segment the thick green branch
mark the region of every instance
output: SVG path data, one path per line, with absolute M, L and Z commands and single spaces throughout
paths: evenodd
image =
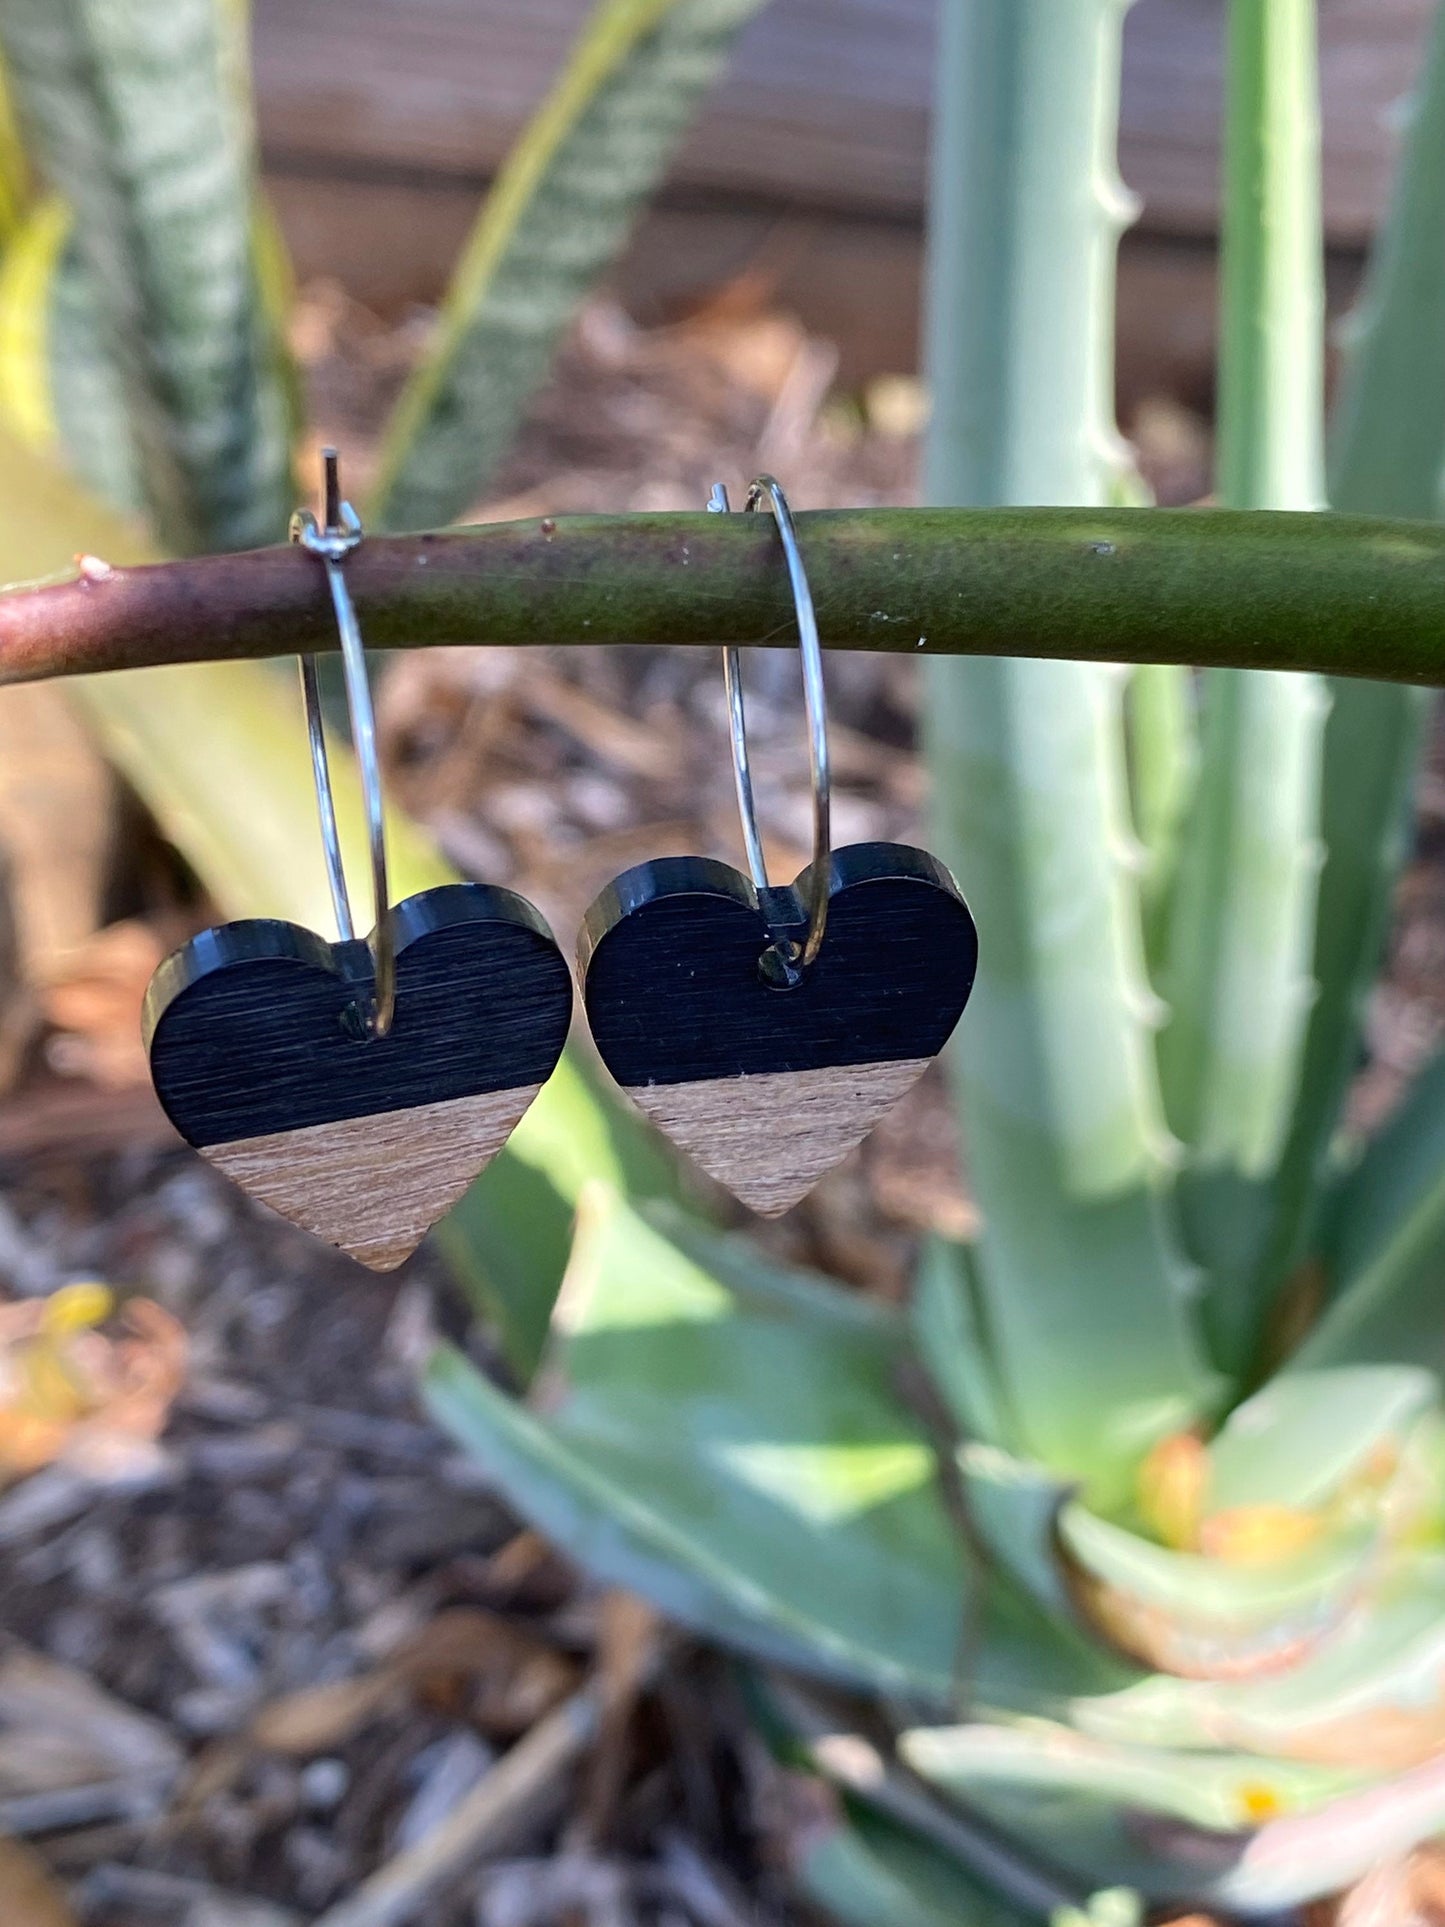
M 1434 684 L 1445 680 L 1445 530 L 1428 524 L 1321 515 L 1133 510 L 989 509 L 818 512 L 797 518 L 825 644 L 833 648 L 1273 667 Z M 783 559 L 769 519 L 673 514 L 529 521 L 410 537 L 368 538 L 346 565 L 368 644 L 379 649 L 463 643 L 792 644 L 794 633 Z M 336 641 L 320 567 L 300 550 L 279 548 L 112 571 L 88 558 L 75 580 L 0 596 L 0 682 L 190 661 L 253 658 L 331 649 Z

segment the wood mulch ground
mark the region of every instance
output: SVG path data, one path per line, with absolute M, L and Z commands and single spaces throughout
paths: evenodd
M 442 1266 L 425 1251 L 392 1280 L 375 1279 L 254 1208 L 172 1140 L 148 1093 L 133 1026 L 149 968 L 206 910 L 185 896 L 152 827 L 133 811 L 102 929 L 30 1003 L 17 1083 L 0 1118 L 0 1287 L 15 1302 L 91 1277 L 156 1301 L 185 1331 L 189 1366 L 159 1444 L 131 1455 L 106 1481 L 62 1461 L 0 1491 L 0 1896 L 41 1877 L 10 1842 L 28 1842 L 69 1898 L 33 1920 L 107 1927 L 287 1927 L 287 1923 L 630 1927 L 762 1927 L 801 1917 L 788 1869 L 813 1813 L 748 1729 L 727 1664 L 687 1639 L 665 1638 L 636 1603 L 598 1592 L 496 1502 L 483 1476 L 417 1410 L 411 1369 L 426 1332 L 465 1323 Z M 462 870 L 527 892 L 567 942 L 592 894 L 628 863 L 672 851 L 739 852 L 717 661 L 703 651 L 464 648 L 398 658 L 380 699 L 391 784 Z M 606 303 L 590 308 L 482 515 L 700 506 L 712 481 L 773 469 L 804 507 L 912 498 L 920 396 L 906 380 L 839 398 L 833 354 L 744 283 L 675 326 L 643 333 Z M 773 1237 L 779 1250 L 891 1298 L 900 1294 L 921 1232 L 972 1223 L 941 1078 L 932 1076 Z M 907 659 L 848 656 L 829 663 L 838 840 L 923 839 L 923 779 L 912 751 L 916 669 Z M 1422 787 L 1420 852 L 1404 883 L 1395 960 L 1372 1025 L 1377 1107 L 1440 1035 L 1445 994 L 1445 762 Z M 417 350 L 418 329 L 387 329 L 325 287 L 305 299 L 297 328 L 322 438 L 339 441 L 360 493 L 382 409 Z M 771 653 L 748 665 L 756 767 L 770 862 L 789 876 L 807 859 L 809 801 L 793 661 Z M 1156 484 L 1172 500 L 1201 493 L 1208 445 L 1200 424 L 1161 401 L 1135 424 Z

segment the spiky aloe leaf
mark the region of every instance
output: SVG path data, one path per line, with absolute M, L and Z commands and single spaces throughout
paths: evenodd
M 844 1806 L 818 1826 L 805 1832 L 792 1868 L 793 1879 L 813 1904 L 849 1927 L 1005 1927 L 1039 1917 L 1008 1906 L 954 1859 L 856 1801 Z
M 1177 864 L 1181 832 L 1198 780 L 1199 744 L 1191 673 L 1180 665 L 1139 665 L 1129 673 L 1125 702 L 1129 778 L 1134 827 L 1142 854 L 1140 893 L 1147 961 L 1156 983 Z
M 253 163 L 240 12 L 222 0 L 180 0 L 162 10 L 115 5 L 109 0 L 15 0 L 0 13 L 0 40 L 23 132 L 47 179 L 74 209 L 76 244 L 94 291 L 107 357 L 118 371 L 131 421 L 146 499 L 163 543 L 173 549 L 247 546 L 282 533 L 291 504 L 286 397 L 279 352 L 261 299 L 251 241 Z
M 1349 1616 L 1338 1632 L 1300 1664 L 1253 1681 L 1198 1681 L 1155 1675 L 1113 1696 L 1076 1702 L 1070 1709 L 1070 1723 L 1095 1737 L 1154 1747 L 1234 1750 L 1377 1771 L 1401 1771 L 1438 1756 L 1445 1741 L 1445 1560 L 1425 1554 L 1402 1569 L 1372 1596 L 1368 1610 Z
M 1439 353 L 1440 324 L 1445 312 L 1445 62 L 1445 11 L 1435 8 L 1420 76 L 1406 115 L 1401 118 L 1402 146 L 1389 211 L 1374 247 L 1360 304 L 1345 330 L 1343 380 L 1331 437 L 1329 495 L 1334 507 L 1359 512 L 1428 518 L 1440 513 L 1445 467 L 1445 360 Z
M 1113 1745 L 1080 1736 L 1061 1726 L 1036 1721 L 1021 1729 L 971 1725 L 948 1729 L 917 1729 L 906 1734 L 901 1744 L 905 1759 L 924 1776 L 961 1793 L 992 1783 L 1073 1792 L 1139 1812 L 1170 1817 L 1203 1829 L 1231 1835 L 1247 1828 L 1264 1813 L 1311 1808 L 1361 1785 L 1366 1776 L 1343 1769 L 1298 1762 L 1263 1761 L 1251 1755 L 1225 1753 L 1182 1756 L 1163 1750 Z
M 601 1578 L 639 1586 L 675 1615 L 745 1649 L 879 1688 L 949 1701 L 960 1664 L 968 1686 L 987 1702 L 1034 1707 L 1069 1690 L 1069 1681 L 1110 1671 L 1109 1662 L 1004 1595 L 968 1602 L 978 1583 L 939 1492 L 931 1441 L 894 1386 L 905 1332 L 891 1315 L 810 1280 L 758 1265 L 746 1248 L 679 1225 L 664 1231 L 600 1188 L 584 1198 L 573 1257 L 530 1411 L 495 1390 L 456 1352 L 442 1351 L 426 1376 L 427 1403 L 519 1508 Z
M 1320 992 L 1311 1016 L 1296 1114 L 1280 1177 L 1281 1210 L 1270 1263 L 1277 1278 L 1298 1261 L 1313 1234 L 1342 1100 L 1358 1063 L 1365 1002 L 1383 950 L 1393 886 L 1407 848 L 1413 780 L 1432 697 L 1423 690 L 1334 678 L 1324 747 L 1322 832 L 1325 851 L 1313 966 Z M 1439 350 L 1445 315 L 1445 12 L 1437 8 L 1420 78 L 1409 114 L 1389 212 L 1374 249 L 1360 305 L 1346 332 L 1342 387 L 1331 446 L 1329 489 L 1332 505 L 1342 510 L 1427 517 L 1438 514 L 1445 463 L 1445 364 Z M 1330 1263 L 1330 1285 L 1344 1282 L 1342 1266 Z
M 1058 1513 L 1058 1540 L 1074 1569 L 1074 1591 L 1104 1630 L 1142 1661 L 1166 1671 L 1198 1678 L 1242 1678 L 1298 1663 L 1337 1632 L 1348 1613 L 1367 1597 L 1402 1534 L 1420 1523 L 1419 1472 L 1411 1457 L 1417 1430 L 1439 1400 L 1435 1379 L 1423 1368 L 1366 1367 L 1284 1375 L 1233 1411 L 1209 1447 L 1195 1520 L 1177 1543 L 1164 1546 L 1071 1500 Z
M 1017 1450 L 1017 1433 L 992 1366 L 982 1290 L 973 1246 L 935 1234 L 925 1241 L 914 1276 L 909 1315 L 919 1353 L 963 1438 Z
M 1183 1885 L 1193 1898 L 1254 1915 L 1346 1888 L 1372 1868 L 1406 1852 L 1445 1825 L 1445 1760 L 1438 1758 L 1389 1780 L 1341 1767 L 1265 1759 L 1231 1752 L 1184 1753 L 1099 1743 L 1044 1721 L 1011 1728 L 980 1726 L 905 1735 L 904 1754 L 924 1776 L 961 1793 L 1016 1834 L 1046 1829 L 1051 1855 L 1091 1885 L 1124 1878 L 1150 1897 L 1177 1898 Z
M 599 0 L 564 72 L 505 163 L 466 247 L 447 297 L 436 346 L 403 392 L 384 444 L 373 512 L 391 528 L 429 528 L 451 521 L 473 502 L 503 454 L 529 400 L 547 372 L 558 338 L 597 275 L 618 253 L 641 206 L 659 180 L 702 95 L 718 75 L 739 29 L 759 10 L 763 0 Z
M 976 1265 L 992 1362 L 1020 1449 L 1065 1475 L 1087 1478 L 1106 1495 L 1156 1437 L 1189 1424 L 1209 1403 L 1213 1387 L 1191 1341 L 1186 1302 L 1187 1274 L 1172 1245 L 1164 1211 L 1169 1147 L 1154 1081 L 1136 899 L 1123 854 L 1126 827 L 1116 676 L 1074 665 L 969 663 L 933 680 L 928 710 L 939 838 L 986 933 L 979 982 L 960 1034 L 957 1063 L 970 1166 L 985 1216 Z
M 1075 1624 L 1079 1616 L 1065 1566 L 1059 1557 L 1059 1520 L 1073 1489 L 1042 1467 L 988 1444 L 972 1443 L 958 1449 L 957 1463 L 975 1543 L 996 1572 L 1006 1574 L 1046 1611 L 1065 1624 Z
M 1074 1502 L 1059 1517 L 1059 1540 L 1091 1619 L 1137 1663 L 1189 1677 L 1252 1675 L 1290 1664 L 1336 1630 L 1348 1612 L 1361 1602 L 1384 1534 L 1367 1522 L 1349 1522 L 1299 1553 L 1258 1565 L 1237 1565 L 1152 1543 Z
M 1274 1179 L 1291 1125 L 1308 1022 L 1319 857 L 1320 771 L 1326 700 L 1319 679 L 1273 672 L 1216 671 L 1205 678 L 1201 778 L 1182 843 L 1158 981 L 1171 1011 L 1158 1046 L 1168 1121 L 1190 1156 L 1180 1187 L 1181 1218 L 1191 1252 L 1205 1270 L 1203 1317 L 1215 1357 L 1234 1377 L 1247 1377 L 1258 1343 L 1262 1301 L 1258 1273 L 1274 1220 Z M 1230 0 L 1217 495 L 1226 507 L 1313 509 L 1323 502 L 1323 277 L 1314 0 Z
M 1445 1275 L 1445 1058 L 1439 1058 L 1420 1077 L 1402 1105 L 1368 1147 L 1331 1200 L 1320 1248 L 1334 1299 L 1291 1363 L 1307 1369 L 1360 1360 L 1418 1362 L 1445 1370 L 1445 1333 L 1441 1317 L 1441 1282 Z
M 1120 727 L 1121 676 L 1103 667 L 957 660 L 930 665 L 925 714 L 938 845 L 968 893 L 983 934 L 980 976 L 954 1057 L 971 1169 L 985 1218 L 976 1260 L 994 1368 L 1023 1451 L 1056 1470 L 1117 1488 L 1150 1440 L 1197 1415 L 1213 1392 L 1188 1326 L 1186 1279 L 1164 1215 L 1169 1152 L 1155 1078 Z M 1110 411 L 1114 253 L 1128 206 L 1113 163 L 1122 0 L 1091 0 L 1062 10 L 1045 0 L 984 0 L 942 12 L 931 227 L 929 359 L 934 401 L 927 461 L 928 498 L 940 504 L 1107 500 L 1118 445 Z

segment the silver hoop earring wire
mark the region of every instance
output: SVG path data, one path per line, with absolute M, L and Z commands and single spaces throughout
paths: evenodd
M 790 508 L 781 485 L 770 475 L 757 476 L 748 489 L 744 512 L 756 511 L 765 495 L 769 499 L 787 564 L 798 632 L 808 733 L 813 809 L 813 849 L 808 929 L 801 951 L 783 962 L 806 969 L 816 960 L 827 926 L 831 861 L 830 795 L 831 787 L 823 665 L 814 605 Z M 755 803 L 749 758 L 739 649 L 726 645 L 723 654 L 733 771 L 749 871 L 759 895 L 770 890 Z M 724 484 L 716 483 L 708 503 L 709 512 L 726 513 L 731 507 Z
M 395 950 L 386 859 L 383 798 L 372 697 L 363 641 L 344 571 L 345 560 L 363 539 L 363 527 L 353 507 L 340 496 L 338 452 L 329 448 L 322 451 L 324 479 L 324 525 L 309 508 L 298 510 L 290 522 L 290 539 L 322 560 L 339 632 L 352 737 L 359 764 L 369 837 L 375 919 L 371 942 L 374 991 L 370 1009 L 363 1013 L 366 1035 L 379 1038 L 390 1031 L 395 1011 Z M 341 940 L 354 941 L 355 931 L 337 822 L 315 657 L 305 655 L 299 661 L 317 803 L 331 897 Z

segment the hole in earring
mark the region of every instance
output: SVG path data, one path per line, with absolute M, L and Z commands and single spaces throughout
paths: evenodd
M 347 1004 L 339 1014 L 338 1021 L 341 1029 L 351 1042 L 364 1043 L 370 1041 L 374 1033 L 367 1011 L 359 1001 L 353 1000 Z
M 759 959 L 758 968 L 760 979 L 768 988 L 783 991 L 794 989 L 802 983 L 804 976 L 801 960 L 801 945 L 790 939 L 782 939 L 769 946 Z

